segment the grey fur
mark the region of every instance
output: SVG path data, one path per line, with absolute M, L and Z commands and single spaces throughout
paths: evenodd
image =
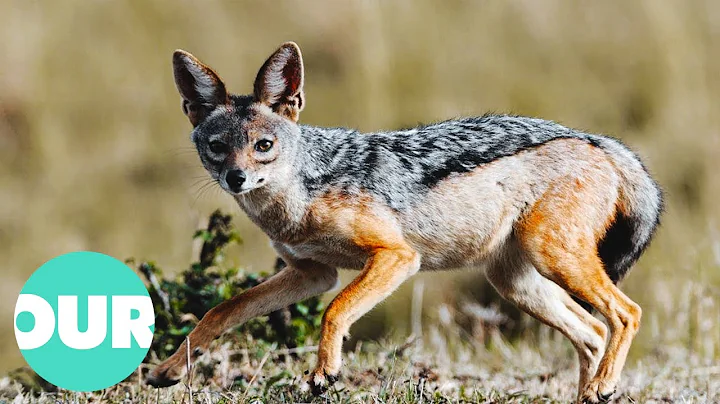
M 357 131 L 339 128 L 330 129 L 301 125 L 302 139 L 306 154 L 301 174 L 311 195 L 321 193 L 328 187 L 340 187 L 352 194 L 360 190 L 371 192 L 383 198 L 394 210 L 403 211 L 433 187 L 448 177 L 469 172 L 480 166 L 560 138 L 576 138 L 596 145 L 599 137 L 582 133 L 545 120 L 507 115 L 486 115 L 479 117 L 473 117 L 447 121 L 405 130 L 362 134 Z

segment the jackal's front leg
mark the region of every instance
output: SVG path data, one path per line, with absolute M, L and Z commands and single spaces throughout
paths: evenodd
M 328 385 L 336 380 L 340 371 L 343 339 L 352 324 L 363 315 L 388 296 L 404 281 L 418 270 L 420 265 L 419 255 L 408 246 L 404 244 L 386 248 L 377 248 L 366 264 L 360 275 L 338 294 L 328 307 L 323 317 L 322 330 L 318 353 L 318 362 L 315 369 L 309 376 L 308 382 L 314 394 L 320 394 L 326 390 Z
M 227 329 L 243 323 L 255 317 L 269 313 L 301 300 L 320 294 L 332 288 L 337 282 L 337 270 L 317 263 L 304 262 L 293 263 L 266 281 L 219 305 L 208 312 L 189 335 L 191 354 L 193 358 L 200 356 L 214 339 Z M 165 387 L 177 383 L 183 376 L 186 370 L 186 344 L 184 341 L 174 354 L 150 372 L 146 383 L 156 387 Z

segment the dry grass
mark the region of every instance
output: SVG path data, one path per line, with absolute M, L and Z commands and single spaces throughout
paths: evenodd
M 187 238 L 201 217 L 218 207 L 234 211 L 231 200 L 212 190 L 201 192 L 195 182 L 203 177 L 187 138 L 189 128 L 181 114 L 170 71 L 170 53 L 179 46 L 193 52 L 218 69 L 233 91 L 248 91 L 259 64 L 281 42 L 292 39 L 302 46 L 307 66 L 307 107 L 301 120 L 313 124 L 354 126 L 368 131 L 496 110 L 544 117 L 590 131 L 617 135 L 639 151 L 668 192 L 668 211 L 658 238 L 623 287 L 644 309 L 644 324 L 631 353 L 633 367 L 642 375 L 657 375 L 669 365 L 720 363 L 720 236 L 719 221 L 720 167 L 720 3 L 713 0 L 570 2 L 560 0 L 449 2 L 413 1 L 299 2 L 178 2 L 166 0 L 139 2 L 34 2 L 9 0 L 0 4 L 0 253 L 3 258 L 0 288 L 0 323 L 9 324 L 15 299 L 27 276 L 44 261 L 65 251 L 90 249 L 121 257 L 158 257 L 162 267 L 179 267 L 191 257 Z M 354 329 L 358 336 L 410 333 L 410 285 L 377 310 Z M 480 275 L 459 274 L 426 283 L 426 307 L 446 301 L 451 307 L 471 294 L 488 301 Z M 232 258 L 252 269 L 270 269 L 273 258 L 266 239 L 243 218 L 239 222 L 246 244 Z M 8 326 L 0 330 L 0 373 L 23 364 Z M 565 381 L 557 383 L 566 398 L 570 389 Z M 693 367 L 687 367 L 666 377 L 691 373 Z M 488 389 L 511 385 L 482 383 Z
M 487 339 L 487 343 L 481 343 L 475 335 L 465 334 L 445 308 L 444 319 L 427 328 L 424 339 L 412 337 L 403 342 L 359 343 L 344 356 L 343 377 L 326 394 L 316 398 L 309 394 L 303 383 L 304 371 L 309 370 L 316 360 L 314 345 L 296 349 L 247 349 L 254 343 L 222 341 L 202 362 L 193 364 L 194 373 L 191 378 L 171 388 L 156 390 L 143 385 L 141 376 L 134 375 L 127 381 L 107 390 L 93 393 L 62 392 L 31 394 L 20 385 L 6 379 L 0 382 L 0 402 L 27 403 L 55 403 L 59 401 L 80 404 L 93 402 L 200 403 L 285 403 L 307 402 L 328 403 L 544 403 L 567 402 L 574 399 L 576 392 L 576 360 L 572 348 L 560 335 L 546 330 L 539 335 L 527 335 L 520 343 L 510 344 L 494 326 L 481 324 L 485 316 L 474 319 Z M 680 402 L 687 403 L 707 403 L 720 401 L 720 365 L 708 363 L 687 350 L 668 351 L 661 347 L 659 353 L 672 359 L 666 360 L 651 359 L 637 362 L 626 370 L 616 396 L 616 402 L 628 403 Z M 213 366 L 216 372 L 208 377 L 204 376 Z

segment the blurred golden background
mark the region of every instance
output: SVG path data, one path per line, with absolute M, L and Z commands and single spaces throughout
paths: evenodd
M 638 152 L 667 191 L 668 208 L 656 241 L 622 287 L 644 308 L 644 324 L 631 354 L 635 361 L 665 345 L 679 345 L 703 360 L 720 361 L 720 176 L 720 2 L 709 0 L 684 1 L 616 0 L 603 2 L 550 0 L 486 1 L 317 1 L 313 2 L 169 1 L 17 1 L 0 4 L 0 255 L 3 259 L 0 295 L 0 373 L 23 364 L 10 326 L 16 296 L 32 271 L 55 255 L 76 250 L 94 250 L 120 258 L 154 259 L 166 270 L 185 267 L 192 257 L 191 235 L 203 218 L 218 207 L 235 214 L 245 242 L 233 252 L 232 261 L 251 270 L 270 270 L 274 257 L 265 236 L 246 220 L 230 198 L 215 190 L 200 190 L 197 181 L 205 177 L 189 140 L 190 125 L 182 114 L 172 77 L 171 52 L 178 47 L 190 51 L 217 70 L 233 92 L 250 93 L 255 74 L 267 56 L 283 41 L 297 41 L 305 54 L 307 106 L 300 119 L 307 124 L 357 127 L 367 132 L 493 111 L 538 116 L 588 131 L 618 136 Z M 452 304 L 477 298 L 484 304 L 492 304 L 480 273 L 458 273 L 424 284 L 426 317 L 436 316 L 438 300 Z M 359 335 L 408 334 L 413 280 L 352 330 Z

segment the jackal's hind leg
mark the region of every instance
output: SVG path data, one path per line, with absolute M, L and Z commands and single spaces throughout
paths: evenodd
M 640 307 L 617 288 L 605 273 L 604 269 L 597 256 L 592 255 L 584 260 L 561 266 L 548 266 L 544 270 L 554 272 L 553 278 L 566 290 L 595 307 L 607 320 L 611 331 L 611 335 L 603 357 L 598 367 L 596 374 L 584 388 L 579 401 L 591 403 L 608 402 L 615 391 L 630 347 L 640 325 L 641 313 Z M 577 273 L 581 268 L 584 272 Z
M 607 330 L 604 324 L 586 312 L 558 285 L 542 276 L 528 261 L 517 248 L 510 247 L 507 254 L 489 266 L 486 272 L 487 278 L 503 297 L 516 305 L 521 309 L 542 322 L 559 331 L 569 339 L 578 352 L 579 364 L 579 381 L 578 388 L 579 394 L 594 374 L 604 351 Z
M 594 403 L 607 402 L 615 391 L 633 339 L 639 328 L 641 315 L 640 307 L 619 290 L 609 277 L 598 255 L 598 244 L 615 214 L 615 195 L 609 186 L 599 181 L 581 186 L 569 180 L 568 184 L 559 184 L 532 208 L 517 227 L 516 233 L 523 250 L 539 273 L 556 283 L 570 294 L 588 303 L 600 312 L 607 320 L 611 335 L 595 375 L 582 390 L 579 401 Z

